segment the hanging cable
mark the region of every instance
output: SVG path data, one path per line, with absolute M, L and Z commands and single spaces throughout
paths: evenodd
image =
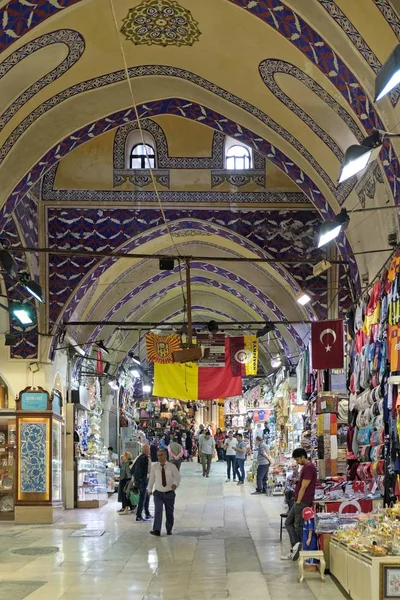
M 152 183 L 162 217 L 169 235 L 178 257 L 182 256 L 173 236 L 169 223 L 164 210 L 157 186 L 156 179 L 149 158 L 147 145 L 145 142 L 143 129 L 141 125 L 140 117 L 131 80 L 127 61 L 123 47 L 120 38 L 117 18 L 114 5 L 113 0 L 109 0 L 111 10 L 119 46 L 124 68 L 126 80 L 128 85 L 133 107 L 135 114 L 142 143 L 144 148 L 149 170 Z M 181 274 L 181 270 L 179 265 L 179 273 L 182 289 L 182 293 L 185 300 L 185 291 L 183 279 Z

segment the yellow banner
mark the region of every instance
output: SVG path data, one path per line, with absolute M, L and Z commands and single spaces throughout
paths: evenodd
M 245 371 L 246 375 L 257 375 L 258 365 L 258 341 L 256 336 L 244 336 L 244 350 L 251 352 L 251 358 L 245 365 Z
M 153 396 L 162 396 L 175 399 L 190 400 L 198 400 L 198 365 L 195 363 L 182 363 L 162 364 L 154 363 L 154 379 Z

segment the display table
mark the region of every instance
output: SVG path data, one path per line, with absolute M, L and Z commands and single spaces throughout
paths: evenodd
M 380 598 L 381 580 L 381 565 L 386 564 L 400 567 L 400 556 L 395 556 L 373 557 L 365 554 L 361 554 L 353 550 L 347 545 L 333 537 L 330 544 L 330 570 L 332 574 L 350 596 L 352 600 L 377 600 Z
M 314 505 L 318 512 L 339 512 L 345 514 L 358 512 L 358 508 L 353 502 L 348 500 L 339 501 L 315 500 Z M 382 507 L 382 499 L 377 499 L 373 500 L 367 499 L 369 500 L 357 500 L 356 502 L 361 508 L 361 512 L 368 513 L 378 508 Z

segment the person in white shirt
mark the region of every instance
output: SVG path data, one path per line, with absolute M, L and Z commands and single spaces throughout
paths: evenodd
M 159 463 L 153 463 L 148 484 L 148 491 L 149 495 L 153 494 L 154 498 L 154 520 L 153 529 L 149 534 L 160 537 L 162 524 L 163 507 L 165 507 L 166 519 L 166 527 L 167 535 L 171 535 L 174 522 L 174 516 L 175 492 L 180 483 L 180 474 L 176 466 L 168 462 L 166 451 L 160 449 L 157 454 Z
M 209 430 L 206 430 L 203 437 L 200 438 L 199 445 L 199 451 L 201 458 L 201 462 L 203 470 L 203 477 L 209 477 L 210 469 L 213 456 L 215 453 L 215 443 L 214 439 L 211 435 Z
M 227 477 L 226 482 L 230 482 L 231 472 L 232 468 L 233 481 L 237 480 L 236 479 L 236 451 L 233 446 L 236 446 L 236 441 L 233 436 L 233 431 L 229 431 L 228 437 L 225 441 L 224 447 L 225 451 L 225 455 L 227 466 Z

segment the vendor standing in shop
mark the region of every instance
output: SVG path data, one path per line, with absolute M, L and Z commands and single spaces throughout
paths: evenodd
M 300 467 L 302 467 L 299 479 L 296 485 L 294 497 L 295 501 L 285 521 L 285 526 L 289 535 L 291 546 L 291 550 L 288 555 L 280 557 L 283 560 L 290 560 L 297 561 L 302 544 L 303 524 L 303 509 L 307 507 L 311 507 L 314 499 L 315 490 L 317 479 L 317 471 L 315 465 L 308 459 L 306 451 L 302 448 L 298 448 L 293 451 L 292 457 Z

